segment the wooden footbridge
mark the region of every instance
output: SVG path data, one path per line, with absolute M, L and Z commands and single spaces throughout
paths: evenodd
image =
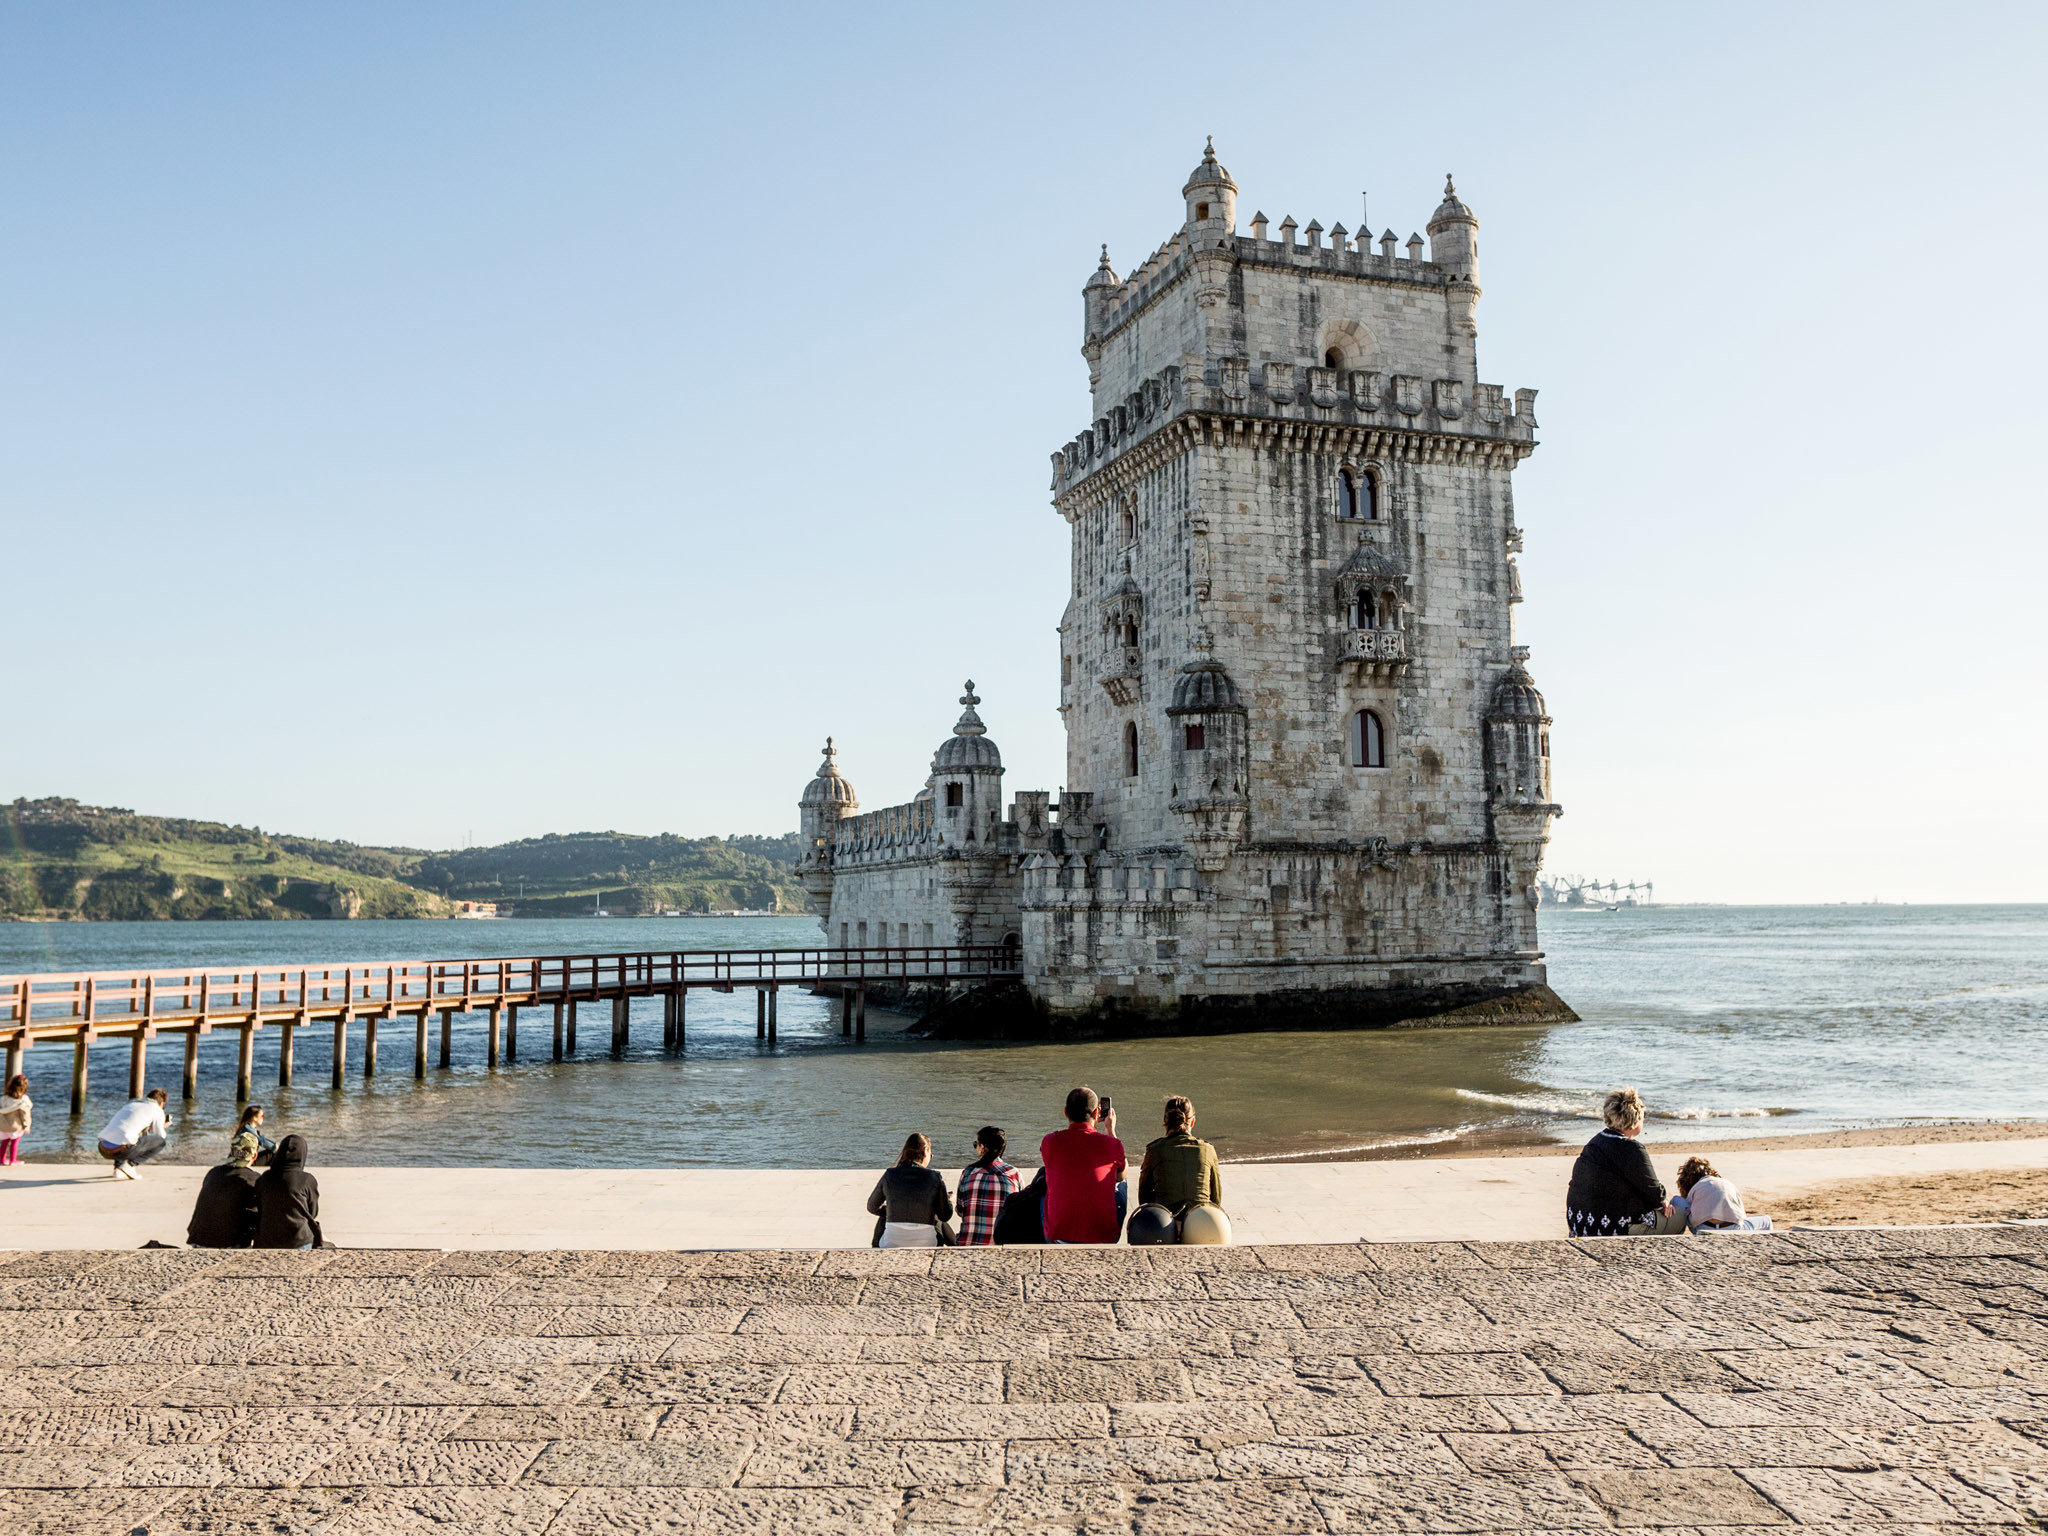
M 488 1015 L 488 1066 L 517 1059 L 520 1010 L 552 1009 L 552 1059 L 574 1053 L 581 1005 L 610 1003 L 612 1051 L 625 1051 L 633 999 L 662 997 L 664 1046 L 683 1046 L 689 991 L 754 989 L 757 996 L 757 1039 L 776 1041 L 778 991 L 793 985 L 840 996 L 842 1037 L 864 1042 L 869 985 L 979 984 L 1019 975 L 1019 953 L 1013 945 L 868 948 L 681 951 L 274 967 L 0 975 L 0 1040 L 5 1040 L 7 1076 L 21 1070 L 25 1052 L 41 1044 L 69 1042 L 73 1048 L 71 1113 L 84 1112 L 89 1045 L 101 1040 L 130 1040 L 129 1096 L 145 1093 L 148 1043 L 160 1034 L 184 1035 L 183 1097 L 197 1096 L 199 1039 L 217 1029 L 238 1031 L 237 1102 L 251 1097 L 255 1034 L 269 1026 L 280 1030 L 279 1086 L 292 1084 L 294 1032 L 325 1023 L 333 1026 L 332 1086 L 344 1086 L 350 1028 L 361 1026 L 363 1076 L 377 1072 L 379 1025 L 409 1018 L 414 1024 L 413 1075 L 426 1076 L 431 1022 L 439 1015 L 439 1066 L 452 1065 L 452 1017 L 480 1011 Z

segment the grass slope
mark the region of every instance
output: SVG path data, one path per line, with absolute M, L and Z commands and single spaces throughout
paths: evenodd
M 692 839 L 600 833 L 556 834 L 494 847 L 445 852 L 377 847 L 266 833 L 262 829 L 152 816 L 51 798 L 0 805 L 0 919 L 398 918 L 448 916 L 457 898 L 509 902 L 518 916 L 570 915 L 600 905 L 615 913 L 744 908 L 802 912 L 806 899 L 792 872 L 798 853 L 796 836 Z

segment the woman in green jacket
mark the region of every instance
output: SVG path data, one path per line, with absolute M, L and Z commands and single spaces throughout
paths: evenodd
M 1196 1205 L 1222 1206 L 1222 1190 L 1218 1160 L 1213 1145 L 1192 1135 L 1195 1111 L 1188 1097 L 1176 1095 L 1165 1100 L 1164 1125 L 1167 1134 L 1147 1144 L 1141 1167 L 1138 1190 L 1140 1205 L 1161 1205 L 1179 1218 Z

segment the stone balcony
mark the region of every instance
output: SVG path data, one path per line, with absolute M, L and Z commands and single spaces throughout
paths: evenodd
M 1115 705 L 1126 706 L 1136 702 L 1141 692 L 1142 676 L 1142 662 L 1140 650 L 1136 647 L 1120 647 L 1116 653 L 1112 665 L 1115 669 L 1101 679 L 1102 685 Z
M 1397 629 L 1348 629 L 1343 632 L 1339 657 L 1345 664 L 1358 667 L 1368 675 L 1398 675 L 1409 662 L 1405 631 Z

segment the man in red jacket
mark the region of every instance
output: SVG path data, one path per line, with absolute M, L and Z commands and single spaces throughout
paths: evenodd
M 1118 1202 L 1118 1186 L 1125 1176 L 1126 1156 L 1122 1143 L 1115 1136 L 1115 1110 L 1103 1112 L 1096 1093 L 1084 1086 L 1071 1090 L 1066 1101 L 1067 1128 L 1041 1139 L 1041 1162 L 1046 1174 L 1044 1234 L 1048 1243 L 1116 1243 L 1121 1233 L 1122 1218 Z

